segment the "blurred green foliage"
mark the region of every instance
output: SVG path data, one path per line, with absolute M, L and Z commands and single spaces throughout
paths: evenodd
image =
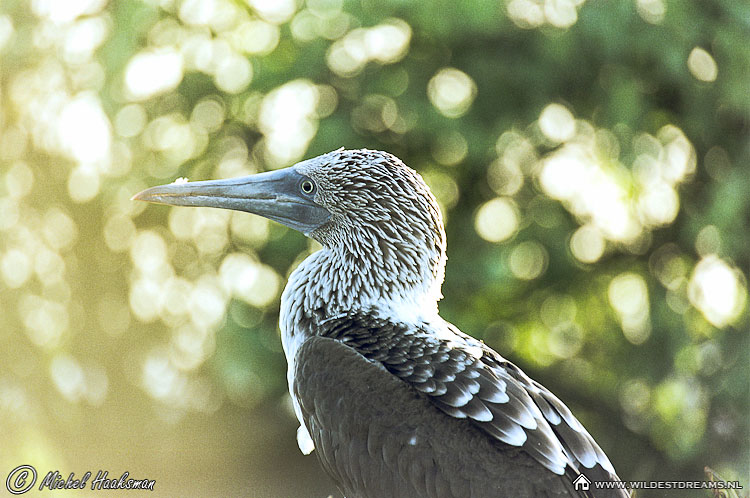
M 312 457 L 302 458 L 294 446 L 294 419 L 286 399 L 285 365 L 277 333 L 278 299 L 289 271 L 315 247 L 298 234 L 244 213 L 150 207 L 128 200 L 139 189 L 185 176 L 193 180 L 241 175 L 283 166 L 340 147 L 386 149 L 423 174 L 441 203 L 447 224 L 449 258 L 441 313 L 512 360 L 566 401 L 608 453 L 623 480 L 700 480 L 707 465 L 724 477 L 750 486 L 750 341 L 747 301 L 750 216 L 750 4 L 733 0 L 677 1 L 494 0 L 450 1 L 247 0 L 37 1 L 5 0 L 0 6 L 0 430 L 5 436 L 0 462 L 4 472 L 24 463 L 65 474 L 103 468 L 153 479 L 164 494 L 276 496 L 324 496 L 335 491 Z

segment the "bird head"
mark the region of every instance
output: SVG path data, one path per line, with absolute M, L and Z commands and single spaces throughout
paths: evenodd
M 379 269 L 397 276 L 411 288 L 421 284 L 439 288 L 442 282 L 445 259 L 445 236 L 442 219 L 436 200 L 419 174 L 409 168 L 395 156 L 381 151 L 339 149 L 286 168 L 235 179 L 177 183 L 149 188 L 135 195 L 132 199 L 178 206 L 204 206 L 244 211 L 263 216 L 301 232 L 332 251 L 354 271 L 365 272 Z

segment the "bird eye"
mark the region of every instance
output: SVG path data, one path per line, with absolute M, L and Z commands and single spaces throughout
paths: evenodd
M 313 182 L 309 180 L 304 180 L 301 184 L 301 188 L 302 192 L 306 194 L 310 194 L 314 192 L 315 188 L 315 186 Z

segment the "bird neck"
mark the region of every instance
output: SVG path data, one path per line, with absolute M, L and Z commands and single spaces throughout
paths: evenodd
M 434 255 L 427 252 L 412 251 L 408 254 L 400 253 L 397 261 L 390 257 L 383 257 L 383 251 L 353 251 L 343 246 L 333 248 L 325 247 L 309 256 L 292 272 L 282 296 L 280 323 L 283 345 L 288 357 L 294 355 L 296 348 L 307 336 L 315 334 L 316 324 L 328 318 L 351 312 L 357 312 L 384 317 L 397 322 L 416 323 L 437 315 L 437 302 L 441 298 L 440 289 L 442 283 L 445 258 L 443 251 Z
M 395 312 L 404 304 L 418 304 L 428 312 L 437 308 L 437 302 L 441 297 L 442 271 L 432 268 L 438 262 L 426 255 L 412 254 L 408 264 L 403 264 L 403 257 L 397 262 L 390 258 L 382 258 L 382 254 L 352 251 L 340 247 L 322 249 L 309 256 L 291 275 L 285 293 L 294 292 L 289 296 L 308 316 L 321 312 L 328 316 L 351 310 L 385 312 Z

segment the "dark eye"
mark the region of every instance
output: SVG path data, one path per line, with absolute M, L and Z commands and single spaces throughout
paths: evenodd
M 311 194 L 314 192 L 315 188 L 315 184 L 310 180 L 303 180 L 300 187 L 303 193 L 307 194 Z

